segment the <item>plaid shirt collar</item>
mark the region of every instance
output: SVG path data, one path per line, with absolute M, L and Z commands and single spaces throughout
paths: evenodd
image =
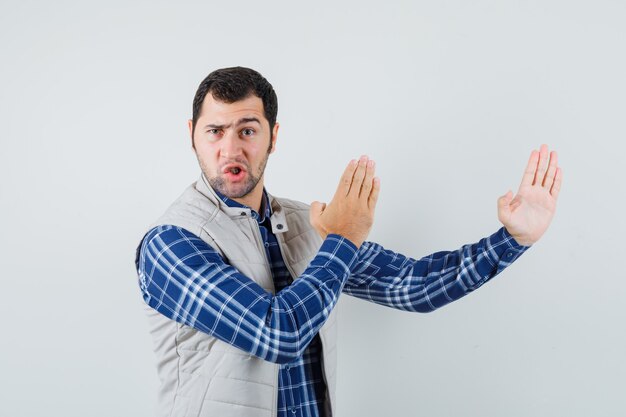
M 258 213 L 254 210 L 248 206 L 244 205 L 225 196 L 218 191 L 214 189 L 213 190 L 220 200 L 224 202 L 227 206 L 237 208 L 242 208 L 249 209 L 253 218 L 260 224 L 266 221 L 265 220 L 270 218 L 272 213 L 271 208 L 271 204 L 269 204 L 269 199 L 266 191 L 264 187 L 263 192 L 263 197 L 262 197 L 260 213 Z

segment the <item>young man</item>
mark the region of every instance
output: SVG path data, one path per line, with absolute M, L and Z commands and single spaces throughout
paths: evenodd
M 349 163 L 339 183 L 335 196 L 328 205 L 316 202 L 312 206 L 272 196 L 264 190 L 263 172 L 278 137 L 277 98 L 271 85 L 255 70 L 240 67 L 215 70 L 200 84 L 193 103 L 193 116 L 189 123 L 191 141 L 203 175 L 185 191 L 145 235 L 136 253 L 139 282 L 149 315 L 161 382 L 158 411 L 162 416 L 331 416 L 335 405 L 336 333 L 334 308 L 341 292 L 384 305 L 408 311 L 430 312 L 473 291 L 507 267 L 545 232 L 553 216 L 562 178 L 555 151 L 549 154 L 546 146 L 532 153 L 516 198 L 510 192 L 498 199 L 498 215 L 505 227 L 477 243 L 449 252 L 439 252 L 417 261 L 365 241 L 371 227 L 380 186 L 373 162 L 364 157 Z

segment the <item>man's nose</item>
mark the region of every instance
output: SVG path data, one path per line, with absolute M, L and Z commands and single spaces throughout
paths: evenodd
M 234 158 L 238 156 L 242 153 L 241 141 L 235 132 L 227 132 L 223 137 L 221 141 L 220 140 L 221 146 L 220 152 L 222 157 L 227 158 Z

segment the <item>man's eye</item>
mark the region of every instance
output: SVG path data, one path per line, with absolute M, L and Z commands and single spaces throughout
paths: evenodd
M 208 133 L 212 135 L 216 135 L 220 132 L 219 131 L 218 129 L 210 129 L 209 128 Z
M 251 136 L 255 133 L 253 129 L 247 128 L 245 129 L 243 129 L 241 133 L 242 133 L 243 136 Z

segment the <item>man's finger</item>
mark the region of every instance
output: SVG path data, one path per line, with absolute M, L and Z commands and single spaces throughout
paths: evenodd
M 311 203 L 309 214 L 309 219 L 310 223 L 322 238 L 325 239 L 328 233 L 323 226 L 321 220 L 321 216 L 326 207 L 327 204 L 316 201 Z
M 552 151 L 550 154 L 550 158 L 549 165 L 545 178 L 542 183 L 543 188 L 551 189 L 553 184 L 557 168 L 557 160 L 558 156 L 556 151 Z
M 309 215 L 310 213 L 310 219 L 311 223 L 321 215 L 327 204 L 316 201 L 315 201 L 311 203 L 310 208 Z
M 507 222 L 510 215 L 510 207 L 509 205 L 513 197 L 513 193 L 509 190 L 506 194 L 498 198 L 497 203 L 498 219 L 503 223 Z
M 532 185 L 538 184 L 541 185 L 547 170 L 548 162 L 548 149 L 546 144 L 542 144 L 540 148 L 539 155 L 539 160 L 535 177 Z
M 349 193 L 353 179 L 354 173 L 357 167 L 357 161 L 353 159 L 349 163 L 346 167 L 343 173 L 338 186 L 337 190 L 335 194 L 336 197 L 345 197 Z
M 372 187 L 368 200 L 368 206 L 370 210 L 374 210 L 378 199 L 378 197 L 380 190 L 380 180 L 378 177 L 374 177 L 372 181 Z
M 367 201 L 369 197 L 370 193 L 372 189 L 373 181 L 375 170 L 375 163 L 372 159 L 367 162 L 365 177 L 364 178 L 359 197 L 365 201 Z
M 360 193 L 363 180 L 365 176 L 366 168 L 368 160 L 367 156 L 362 156 L 360 158 L 352 179 L 352 184 L 349 191 L 348 195 L 354 198 L 358 198 Z
M 510 204 L 513 198 L 513 194 L 512 191 L 508 191 L 504 196 L 499 197 L 497 203 L 499 208 L 504 209 L 506 209 Z
M 562 171 L 560 167 L 557 167 L 553 185 L 552 186 L 550 191 L 551 195 L 555 198 L 555 201 L 557 199 L 561 188 L 562 178 Z
M 539 159 L 539 151 L 533 150 L 531 154 L 522 179 L 521 186 L 528 186 L 532 185 L 536 172 Z

